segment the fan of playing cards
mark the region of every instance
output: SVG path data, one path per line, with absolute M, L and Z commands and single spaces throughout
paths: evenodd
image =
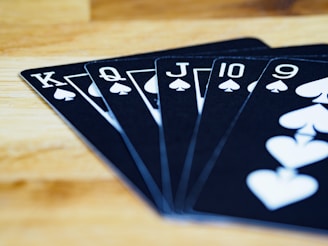
M 205 44 L 105 60 L 25 70 L 20 74 L 107 164 L 113 167 L 125 182 L 162 215 L 178 218 L 200 220 L 233 220 L 327 232 L 328 228 L 328 69 L 328 44 L 271 48 L 256 38 L 243 38 L 234 40 Z

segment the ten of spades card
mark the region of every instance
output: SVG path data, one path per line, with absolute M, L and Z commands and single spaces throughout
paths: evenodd
M 203 180 L 205 180 L 211 170 L 213 163 L 209 163 L 215 154 L 215 150 L 224 137 L 235 116 L 251 91 L 255 88 L 256 83 L 267 63 L 269 59 L 261 58 L 247 58 L 227 57 L 215 60 L 209 80 L 202 114 L 198 116 L 197 122 L 189 148 L 189 152 L 188 157 L 185 162 L 183 173 L 180 182 L 177 204 L 177 208 L 181 210 L 185 205 L 185 209 L 192 204 L 192 200 L 199 191 Z

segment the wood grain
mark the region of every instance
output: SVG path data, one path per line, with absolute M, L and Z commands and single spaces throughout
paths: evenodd
M 69 23 L 86 22 L 90 20 L 90 15 L 89 0 L 58 0 L 54 1 L 48 0 L 31 0 L 27 1 L 23 0 L 0 0 L 0 24 L 16 24 L 25 25 L 29 24 L 38 25 L 44 25 L 64 23 Z
M 297 245 L 301 246 L 310 245 L 326 245 L 326 238 L 318 235 L 311 235 L 239 225 L 235 224 L 181 224 L 161 218 L 119 184 L 118 182 L 102 180 L 80 181 L 32 181 L 0 182 L 0 239 L 1 245 L 88 245 L 92 244 L 103 245 L 176 245 L 186 244 L 191 245 L 243 245 Z
M 40 26 L 36 28 L 32 26 L 20 26 L 2 25 L 0 31 L 0 55 L 15 56 L 71 56 L 102 57 L 119 56 L 169 48 L 206 42 L 249 36 L 254 36 L 262 39 L 271 46 L 288 45 L 297 45 L 309 43 L 327 42 L 327 25 L 322 25 L 328 21 L 327 14 L 322 16 L 298 17 L 286 17 L 239 19 L 209 20 L 177 20 L 165 21 L 161 20 L 155 21 L 114 21 L 110 22 L 102 21 L 83 24 L 71 24 L 47 26 Z
M 327 13 L 328 3 L 326 0 L 266 0 L 204 0 L 200 1 L 194 0 L 187 1 L 183 0 L 168 0 L 164 1 L 142 0 L 113 0 L 109 1 L 105 0 L 91 0 L 91 16 L 92 20 L 117 20 L 148 19 L 156 20 L 165 19 L 212 19 L 225 17 L 234 18 L 246 17 L 299 15 L 320 14 Z
M 118 16 L 126 13 L 108 7 L 104 2 L 100 2 L 89 11 L 86 0 L 80 1 L 81 6 L 73 7 L 79 1 L 56 1 L 58 6 L 50 4 L 50 0 L 30 1 L 0 1 L 0 74 L 0 245 L 174 245 L 327 245 L 328 238 L 324 236 L 241 224 L 181 223 L 160 217 L 128 188 L 124 184 L 111 169 L 104 165 L 34 91 L 29 88 L 18 76 L 19 71 L 29 68 L 47 66 L 118 56 L 193 44 L 249 36 L 254 36 L 262 39 L 272 46 L 279 46 L 328 42 L 327 25 L 328 15 L 301 17 L 249 18 L 231 19 L 205 19 L 215 17 L 210 14 L 201 20 L 195 15 L 185 14 L 187 20 L 163 19 L 154 16 L 152 21 L 141 19 L 140 15 L 130 15 L 131 18 Z M 100 5 L 114 16 L 109 17 L 93 16 L 100 21 L 87 21 L 91 10 L 95 15 Z M 240 5 L 231 8 L 240 8 L 240 16 L 248 11 L 243 4 L 250 4 L 256 1 L 240 1 Z M 57 16 L 40 18 L 37 13 L 47 13 L 46 9 Z M 34 8 L 29 20 L 22 16 L 13 16 L 29 12 L 30 8 Z M 129 7 L 129 0 L 120 2 L 122 8 Z M 290 6 L 295 10 L 297 5 L 305 1 L 295 1 Z M 77 12 L 75 17 L 66 18 L 67 13 Z M 261 15 L 260 7 L 251 7 Z M 153 14 L 149 8 L 143 17 Z M 107 3 L 119 5 L 116 0 Z M 10 13 L 4 13 L 4 5 Z M 158 2 L 158 8 L 162 8 L 162 3 Z M 231 6 L 238 1 L 232 0 Z M 195 2 L 195 8 L 201 7 Z M 140 20 L 130 20 L 134 17 Z M 217 4 L 228 3 L 222 1 Z

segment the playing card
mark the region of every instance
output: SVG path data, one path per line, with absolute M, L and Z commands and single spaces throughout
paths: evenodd
M 167 57 L 165 58 L 160 58 L 156 60 L 156 68 L 162 124 L 160 126 L 162 158 L 166 158 L 167 166 L 171 183 L 173 199 L 175 198 L 177 190 L 184 164 L 188 148 L 194 128 L 195 122 L 202 109 L 204 95 L 214 58 L 200 57 Z
M 214 151 L 219 143 L 223 139 L 235 116 L 248 96 L 250 91 L 255 87 L 256 83 L 267 63 L 269 59 L 263 58 L 232 58 L 225 57 L 215 60 L 212 70 L 207 89 L 202 115 L 199 114 L 188 152 L 188 158 L 185 160 L 184 167 L 180 182 L 176 205 L 178 210 L 182 210 L 184 206 L 189 207 L 200 188 L 202 182 L 211 170 L 213 163 L 208 163 L 215 155 Z M 188 199 L 185 198 L 189 194 Z
M 233 103 L 228 100 L 226 105 L 223 100 L 234 96 L 225 97 L 219 96 L 213 92 L 209 93 L 210 97 L 209 101 L 213 100 L 213 104 L 209 103 L 211 110 L 208 108 L 202 116 L 202 120 L 199 116 L 189 148 L 187 158 L 185 162 L 183 173 L 180 182 L 177 198 L 177 207 L 180 211 L 183 203 L 188 207 L 205 181 L 208 174 L 211 170 L 214 161 L 209 162 L 210 159 L 215 161 L 217 153 L 213 152 L 217 145 L 221 140 L 230 124 L 229 117 L 233 117 L 239 107 L 256 85 L 256 76 L 259 76 L 267 59 L 273 58 L 279 56 L 301 57 L 302 56 L 320 59 L 328 55 L 328 45 L 319 45 L 295 46 L 261 50 L 244 51 L 236 53 L 238 56 L 243 57 L 248 55 L 252 55 L 253 59 L 245 58 L 251 63 L 256 63 L 255 58 L 260 56 L 262 61 L 256 61 L 263 64 L 258 66 L 258 68 L 254 67 L 250 74 L 246 73 L 240 78 L 236 80 L 244 79 L 255 80 L 248 84 L 246 94 L 240 93 L 239 86 L 227 76 L 222 76 L 222 74 L 230 72 L 234 78 L 233 73 L 237 71 L 238 67 L 234 66 L 227 68 L 227 64 L 223 64 L 222 67 L 217 67 L 217 74 L 222 73 L 217 79 L 217 83 L 221 83 L 219 88 L 224 90 L 224 95 L 233 95 L 239 97 L 237 100 L 233 99 Z M 225 114 L 224 120 L 217 115 Z M 239 93 L 229 93 L 237 90 Z M 185 197 L 189 194 L 188 199 Z M 223 81 L 226 77 L 227 81 Z
M 328 204 L 326 193 L 328 189 L 328 181 L 325 174 L 328 170 L 327 160 L 328 154 L 328 112 L 327 108 L 328 102 L 327 96 L 328 90 L 328 63 L 323 61 L 312 61 L 292 59 L 275 59 L 270 62 L 244 107 L 225 143 L 215 164 L 193 207 L 195 212 L 238 218 L 242 220 L 247 220 L 301 228 L 327 230 L 328 213 L 325 211 Z
M 118 141 L 117 131 L 113 133 L 114 129 L 121 131 L 120 127 L 116 120 L 110 115 L 100 96 L 98 89 L 91 82 L 83 67 L 85 63 L 78 63 L 48 68 L 23 71 L 22 75 L 39 94 L 51 105 L 76 131 L 107 163 L 112 163 L 121 172 L 120 175 L 124 177 L 127 182 L 139 190 L 141 196 L 146 196 L 149 202 L 158 208 L 163 213 L 163 199 L 156 186 L 146 167 L 141 163 L 135 164 L 138 160 L 138 156 L 134 156 L 134 161 L 128 158 L 132 157 L 126 154 L 126 146 L 120 150 L 124 145 L 120 137 Z M 186 50 L 217 51 L 218 48 L 223 49 L 230 47 L 229 45 L 236 45 L 242 48 L 253 47 L 267 47 L 264 43 L 259 40 L 251 38 L 241 39 L 221 42 L 217 42 L 180 48 L 176 52 L 182 52 Z M 85 107 L 86 109 L 86 115 L 90 115 L 93 120 L 98 121 L 103 123 L 92 124 L 92 120 L 85 125 L 76 114 L 70 112 L 81 112 L 85 109 L 80 108 L 86 101 L 89 105 Z M 150 57 L 170 51 L 169 50 L 148 53 L 129 56 L 125 57 Z M 69 110 L 64 107 L 61 102 L 70 102 Z M 108 141 L 118 143 L 114 146 L 108 145 Z M 85 101 L 83 104 L 75 103 L 83 98 Z M 44 87 L 37 86 L 40 82 Z M 75 90 L 69 90 L 71 85 Z M 53 88 L 57 89 L 51 95 Z M 99 128 L 101 133 L 94 130 Z M 134 153 L 133 147 L 129 152 Z M 105 128 L 106 124 L 112 125 Z M 94 113 L 99 116 L 93 117 Z M 66 82 L 63 82 L 65 75 Z M 34 76 L 29 77 L 29 73 Z M 111 146 L 106 149 L 106 145 Z M 63 89 L 63 86 L 69 89 Z M 51 91 L 45 94 L 45 91 Z M 141 177 L 141 183 L 138 182 Z M 137 166 L 131 167 L 132 164 Z M 101 137 L 96 135 L 101 134 Z M 77 98 L 78 93 L 80 94 Z
M 149 189 L 148 187 L 153 187 L 154 184 L 142 163 L 136 163 L 132 157 L 123 140 L 120 133 L 118 132 L 119 128 L 115 120 L 112 119 L 94 87 L 90 78 L 83 68 L 83 63 L 77 64 L 26 70 L 20 74 L 28 83 L 75 131 L 104 161 L 108 165 L 114 168 L 123 179 L 153 206 L 161 210 L 162 202 L 161 195 L 159 191 Z
M 163 170 L 161 163 L 159 143 L 159 133 L 158 126 L 160 118 L 152 114 L 150 110 L 155 110 L 146 98 L 141 97 L 142 93 L 137 92 L 143 89 L 149 80 L 150 82 L 155 74 L 154 68 L 153 70 L 145 68 L 146 58 L 140 63 L 137 58 L 133 63 L 129 60 L 112 61 L 97 63 L 91 63 L 86 66 L 88 72 L 104 97 L 106 105 L 108 106 L 122 127 L 127 137 L 126 144 L 133 147 L 135 151 L 134 155 L 138 157 L 143 164 L 147 167 L 156 184 L 167 198 L 170 191 L 164 189 L 169 189 L 169 185 L 164 185 L 166 178 L 161 176 L 167 174 Z M 148 71 L 139 73 L 138 84 L 134 78 L 134 70 L 142 71 Z M 148 58 L 150 68 L 152 68 L 153 60 Z M 149 89 L 147 93 L 152 93 Z
M 103 96 L 104 101 L 109 110 L 121 124 L 124 133 L 126 144 L 135 150 L 132 154 L 137 160 L 143 162 L 149 171 L 156 184 L 163 193 L 167 201 L 172 201 L 172 197 L 170 183 L 170 179 L 166 162 L 161 159 L 163 156 L 160 152 L 158 125 L 161 125 L 161 117 L 158 109 L 157 80 L 154 62 L 156 56 L 164 54 L 186 54 L 195 52 L 210 51 L 208 47 L 212 48 L 215 54 L 227 52 L 234 52 L 239 47 L 246 49 L 253 45 L 256 47 L 266 47 L 265 45 L 252 39 L 242 39 L 229 42 L 222 42 L 221 44 L 196 46 L 186 48 L 170 50 L 148 54 L 142 58 L 116 59 L 99 62 L 92 62 L 86 65 L 85 68 Z

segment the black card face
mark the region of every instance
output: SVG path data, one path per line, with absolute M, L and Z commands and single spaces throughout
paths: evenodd
M 159 139 L 158 128 L 152 123 L 161 124 L 161 119 L 158 106 L 157 79 L 155 72 L 154 61 L 155 56 L 169 54 L 181 54 L 203 52 L 213 52 L 217 54 L 241 49 L 246 50 L 253 47 L 258 48 L 266 48 L 267 46 L 262 42 L 256 39 L 248 38 L 195 46 L 170 50 L 156 52 L 140 55 L 144 59 L 132 58 L 125 60 L 119 59 L 97 62 L 93 62 L 84 66 L 90 75 L 104 97 L 105 104 L 120 122 L 124 130 L 123 138 L 128 146 L 132 149 L 132 155 L 138 160 L 143 162 L 152 176 L 155 183 L 163 193 L 168 202 L 172 201 L 170 182 L 166 161 L 157 162 L 161 157 L 159 150 Z M 126 114 L 121 109 L 124 107 L 131 114 Z M 139 119 L 140 126 L 134 122 L 135 117 Z M 115 96 L 124 100 L 113 100 L 113 94 Z M 204 93 L 203 87 L 201 92 Z
M 93 86 L 92 82 L 87 73 L 84 72 L 83 63 L 78 64 L 27 70 L 21 73 L 22 76 L 44 100 L 48 102 L 51 107 L 73 128 L 82 139 L 86 141 L 91 148 L 109 165 L 118 171 L 121 177 L 152 205 L 157 207 L 162 203 L 160 194 L 155 193 L 149 190 L 148 186 L 152 187 L 154 184 L 150 182 L 146 172 L 140 163 L 136 164 L 125 145 L 120 134 L 116 129 L 117 125 L 107 112 L 102 100 L 99 99 L 99 95 Z
M 225 105 L 221 99 L 226 98 L 213 95 L 213 104 L 206 110 L 200 125 L 200 116 L 197 122 L 193 137 L 188 150 L 188 157 L 186 160 L 182 176 L 178 190 L 176 206 L 179 211 L 183 208 L 188 209 L 208 176 L 214 163 L 213 161 L 206 164 L 210 159 L 215 160 L 216 152 L 212 153 L 227 129 L 227 124 L 230 125 L 229 115 L 231 118 L 247 95 L 239 95 L 240 91 L 236 96 L 241 96 L 237 100 L 233 99 L 234 103 L 227 101 L 229 105 L 222 107 L 215 105 Z M 255 80 L 253 83 L 248 84 L 247 91 L 251 92 L 256 85 L 256 76 L 259 76 L 267 59 L 279 56 L 291 56 L 295 57 L 299 56 L 311 57 L 311 59 L 324 59 L 328 52 L 328 45 L 309 45 L 305 46 L 297 46 L 269 49 L 243 51 L 235 53 L 242 57 L 252 55 L 253 59 L 245 58 L 251 63 L 256 63 L 255 59 L 261 58 L 256 62 L 263 65 L 253 66 L 253 70 L 249 74 L 245 74 L 245 79 Z M 221 73 L 227 72 L 226 69 L 233 69 L 237 71 L 238 67 L 233 66 L 229 68 L 225 68 L 226 64 L 219 68 Z M 217 115 L 225 114 L 223 121 Z M 225 76 L 221 76 L 217 81 L 221 81 Z M 231 84 L 230 81 L 220 86 Z M 235 91 L 232 87 L 227 91 Z M 215 122 L 220 119 L 220 124 L 215 123 Z M 206 114 L 212 111 L 212 115 Z
M 197 117 L 201 112 L 203 105 L 203 98 L 208 79 L 213 61 L 213 58 L 204 58 L 168 57 L 156 60 L 156 70 L 158 81 L 158 85 L 162 123 L 160 127 L 162 151 L 162 156 L 166 153 L 168 169 L 170 174 L 173 197 L 174 199 L 179 184 L 188 148 L 194 128 Z
M 181 210 L 186 197 L 189 193 L 185 206 L 189 207 L 197 193 L 204 177 L 208 176 L 213 163 L 208 163 L 215 155 L 215 150 L 224 137 L 233 120 L 251 91 L 253 90 L 256 85 L 257 81 L 266 65 L 269 59 L 259 58 L 220 58 L 215 61 L 212 70 L 207 89 L 202 115 L 198 117 L 197 124 L 189 148 L 189 155 L 185 162 L 182 179 L 181 178 L 177 202 L 177 207 Z
M 155 74 L 155 69 L 151 70 L 154 66 L 153 59 L 149 59 L 135 59 L 111 61 L 98 63 L 91 63 L 86 65 L 86 69 L 99 89 L 104 99 L 106 104 L 110 110 L 115 116 L 124 132 L 126 144 L 135 150 L 133 155 L 144 164 L 151 175 L 156 185 L 169 202 L 171 199 L 171 192 L 169 179 L 166 166 L 161 161 L 159 133 L 158 123 L 160 125 L 160 118 L 156 118 L 152 113 L 155 109 L 158 113 L 158 109 L 152 107 L 148 100 L 144 95 L 148 93 L 152 94 L 156 91 L 150 91 L 146 81 L 150 81 Z M 145 71 L 149 72 L 140 72 L 136 77 L 137 71 Z
M 159 116 L 159 113 L 158 108 L 159 110 L 158 101 L 157 76 L 156 75 L 155 69 L 153 66 L 153 60 L 151 60 L 145 59 L 144 64 L 145 62 L 144 67 L 145 65 L 146 69 L 139 69 L 128 71 L 127 74 L 134 85 L 137 89 L 139 93 L 143 98 L 145 103 L 156 121 L 161 120 L 156 118 L 160 117 Z
M 137 189 L 141 196 L 145 196 L 149 203 L 158 206 L 158 210 L 163 210 L 163 200 L 146 167 L 140 161 L 136 166 L 135 161 L 139 162 L 138 155 L 134 155 L 134 149 L 128 145 L 129 150 L 134 158 L 134 162 L 131 158 L 131 154 L 126 154 L 127 150 L 121 138 L 114 129 L 121 130 L 119 125 L 115 119 L 109 114 L 107 108 L 102 101 L 98 90 L 87 77 L 83 70 L 84 63 L 77 63 L 49 68 L 35 69 L 22 72 L 22 76 L 52 107 L 56 111 L 70 124 L 83 139 L 87 141 L 92 148 L 104 159 L 107 164 L 112 161 L 115 168 L 120 171 L 120 175 L 126 177 L 126 181 Z M 218 52 L 218 50 L 228 50 L 236 48 L 240 48 L 245 49 L 253 47 L 260 48 L 265 48 L 268 46 L 258 39 L 248 38 L 239 39 L 192 46 L 171 50 L 157 51 L 144 54 L 133 55 L 127 57 L 153 57 L 162 54 L 171 53 L 172 51 L 183 54 L 187 51 L 190 52 Z M 152 102 L 153 108 L 156 108 L 157 98 L 152 101 L 151 95 L 148 101 Z M 115 145 L 108 145 L 105 140 L 114 139 Z M 86 115 L 83 120 L 75 112 L 82 113 Z M 63 106 L 62 102 L 71 102 L 69 107 Z M 98 128 L 102 130 L 100 135 L 93 132 Z M 89 105 L 85 107 L 86 113 L 82 107 L 84 104 Z M 85 103 L 75 103 L 81 101 L 83 98 Z M 65 76 L 66 82 L 63 82 Z M 87 118 L 92 120 L 86 120 Z
M 328 154 L 328 97 L 328 63 L 302 60 L 286 59 L 274 59 L 269 64 L 239 117 L 217 160 L 213 169 L 194 206 L 195 211 L 267 222 L 271 222 L 314 229 L 328 230 L 327 196 L 328 184 L 327 174 L 328 170 L 327 160 Z
M 90 64 L 100 62 L 105 67 L 105 63 L 119 60 L 125 60 L 126 64 L 139 62 L 139 65 L 134 68 L 130 68 L 134 66 L 129 64 L 127 70 L 127 75 L 129 79 L 133 84 L 142 98 L 148 109 L 157 123 L 160 124 L 161 120 L 159 111 L 158 98 L 157 79 L 155 70 L 154 61 L 158 56 L 173 55 L 185 55 L 189 56 L 192 54 L 199 55 L 204 53 L 209 56 L 213 57 L 215 55 L 226 54 L 235 54 L 238 52 L 247 52 L 250 50 L 265 50 L 270 48 L 260 40 L 253 38 L 243 38 L 241 39 L 237 39 L 225 41 L 192 46 L 183 47 L 179 48 L 153 52 L 114 59 L 90 62 Z M 207 69 L 201 70 L 195 76 L 199 76 L 199 80 L 203 80 L 207 79 L 208 73 Z M 116 76 L 116 74 L 111 75 L 107 75 L 108 70 L 101 70 L 99 76 L 105 77 L 109 81 L 111 76 Z M 205 91 L 205 87 L 200 87 L 200 99 L 204 97 Z

